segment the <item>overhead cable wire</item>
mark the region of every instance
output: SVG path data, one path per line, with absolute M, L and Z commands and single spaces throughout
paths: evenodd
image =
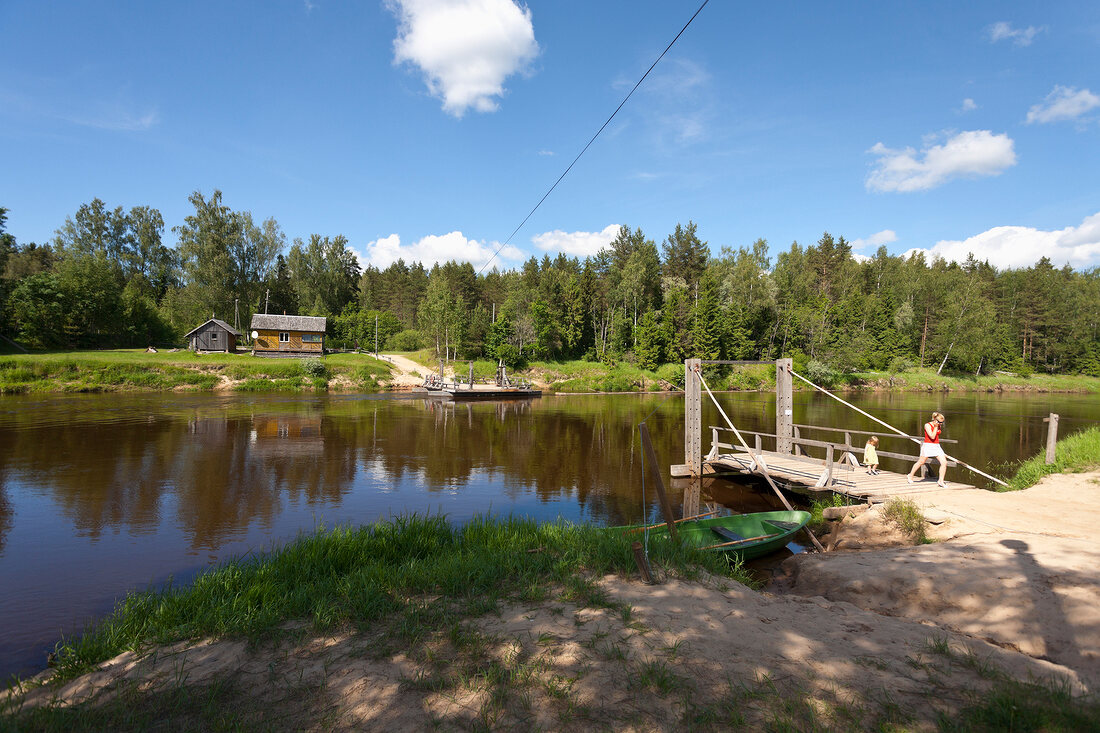
M 497 256 L 502 249 L 510 243 L 512 239 L 564 178 L 592 144 L 618 113 L 654 68 L 663 58 L 709 2 L 709 0 L 705 0 L 634 86 L 614 111 L 592 137 L 565 170 L 520 223 L 476 274 L 481 274 Z

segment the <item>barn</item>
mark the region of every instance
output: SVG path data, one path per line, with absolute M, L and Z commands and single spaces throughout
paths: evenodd
M 265 314 L 254 314 L 251 321 L 253 344 L 253 353 L 258 356 L 324 356 L 324 335 L 328 319 L 324 317 L 296 316 Z
M 219 351 L 231 353 L 235 351 L 237 338 L 241 336 L 239 332 L 227 323 L 216 318 L 212 318 L 186 334 L 188 348 L 194 351 Z

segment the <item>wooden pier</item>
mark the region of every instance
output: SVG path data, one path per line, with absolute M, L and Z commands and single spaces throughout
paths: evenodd
M 898 446 L 897 450 L 877 449 L 878 456 L 911 464 L 917 461 L 918 437 L 793 423 L 791 365 L 790 359 L 777 360 L 776 433 L 770 433 L 711 426 L 711 446 L 706 455 L 702 455 L 702 434 L 700 402 L 702 398 L 700 368 L 704 363 L 724 363 L 688 359 L 685 363 L 685 463 L 671 466 L 671 475 L 679 477 L 702 477 L 735 474 L 758 475 L 793 490 L 815 492 L 829 491 L 863 500 L 882 502 L 893 496 L 939 491 L 974 489 L 975 485 L 945 480 L 945 487 L 938 486 L 939 459 L 930 459 L 920 470 L 919 477 L 909 484 L 904 474 L 880 469 L 874 476 L 861 463 L 865 439 L 873 434 Z M 948 467 L 959 466 L 954 460 L 948 460 Z M 815 438 L 804 437 L 804 433 L 813 434 Z M 942 443 L 958 442 L 944 439 Z
M 924 479 L 908 484 L 905 475 L 882 470 L 876 475 L 869 475 L 864 467 L 851 467 L 834 470 L 830 477 L 826 462 L 820 459 L 782 455 L 770 451 L 757 455 L 762 457 L 772 478 L 789 489 L 816 492 L 830 491 L 854 498 L 878 503 L 894 496 L 927 492 L 971 489 L 975 486 L 952 481 L 945 481 L 945 487 L 939 487 L 936 482 L 936 474 L 932 472 Z M 704 476 L 729 473 L 756 474 L 754 458 L 746 453 L 719 454 L 704 460 Z

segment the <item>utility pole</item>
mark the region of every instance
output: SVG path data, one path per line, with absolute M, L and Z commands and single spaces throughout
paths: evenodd
M 265 306 L 264 311 L 266 315 L 268 312 L 269 305 L 270 289 L 266 289 Z
M 376 312 L 375 325 L 375 346 L 374 350 L 376 359 L 378 356 L 378 315 Z
M 235 298 L 235 302 L 234 311 L 235 309 L 234 326 L 235 330 L 240 331 L 239 307 L 239 298 Z

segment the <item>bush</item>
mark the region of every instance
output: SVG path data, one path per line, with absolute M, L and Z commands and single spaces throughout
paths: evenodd
M 417 330 L 409 329 L 394 334 L 386 341 L 385 348 L 390 351 L 397 351 L 402 352 L 417 351 L 428 347 L 428 343 L 423 334 Z
M 672 384 L 681 389 L 684 389 L 684 367 L 682 363 L 668 363 L 660 366 L 656 373 L 658 377 Z
M 811 359 L 806 366 L 807 377 L 813 382 L 822 387 L 828 388 L 834 386 L 839 380 L 841 375 L 835 370 L 828 365 Z
M 497 357 L 502 360 L 505 366 L 510 369 L 524 369 L 527 365 L 527 360 L 526 356 L 521 349 L 511 344 L 500 344 L 497 348 Z
M 907 358 L 902 356 L 895 356 L 889 363 L 887 370 L 889 374 L 899 374 L 911 370 L 915 366 L 913 362 Z
M 327 369 L 324 363 L 319 358 L 306 358 L 301 363 L 301 368 L 303 373 L 310 377 L 319 378 L 327 376 Z

